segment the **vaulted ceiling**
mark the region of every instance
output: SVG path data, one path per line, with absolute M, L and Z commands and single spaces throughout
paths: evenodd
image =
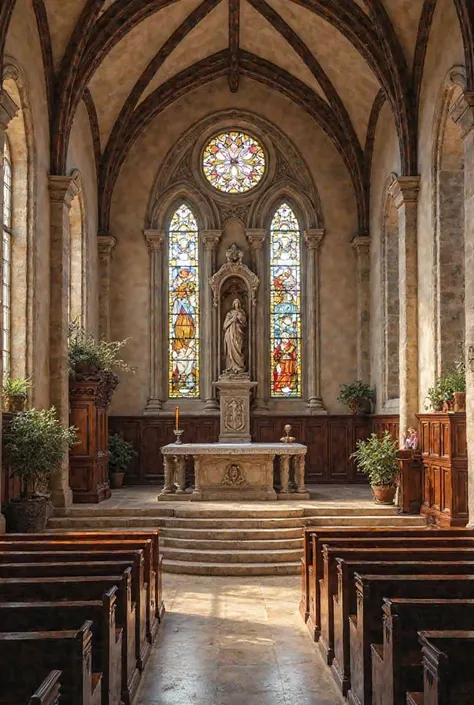
M 351 176 L 358 203 L 360 228 L 367 228 L 367 170 L 378 111 L 386 99 L 392 108 L 399 137 L 403 173 L 416 173 L 416 115 L 423 60 L 436 0 L 32 0 L 38 20 L 49 87 L 52 128 L 52 172 L 64 174 L 68 142 L 74 114 L 80 100 L 84 98 L 93 124 L 99 171 L 102 227 L 107 227 L 110 198 L 117 173 L 131 146 L 149 122 L 175 100 L 202 84 L 227 76 L 230 91 L 237 92 L 244 75 L 280 91 L 307 111 L 329 136 L 341 154 Z M 453 0 L 463 25 L 467 67 L 474 84 L 474 3 L 470 0 Z M 2 0 L 6 4 L 1 17 L 16 0 Z

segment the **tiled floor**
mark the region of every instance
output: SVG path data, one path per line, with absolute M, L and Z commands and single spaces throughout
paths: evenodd
M 340 705 L 344 702 L 337 690 L 315 644 L 311 640 L 298 611 L 299 577 L 237 578 L 219 578 L 164 575 L 164 589 L 167 613 L 151 655 L 137 696 L 136 705 Z

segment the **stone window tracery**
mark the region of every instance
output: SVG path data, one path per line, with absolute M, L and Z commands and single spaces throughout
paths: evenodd
M 200 395 L 199 384 L 200 315 L 199 304 L 199 235 L 197 221 L 192 210 L 183 202 L 174 212 L 170 221 L 168 237 L 168 269 L 169 365 L 169 398 L 196 398 Z
M 229 194 L 240 194 L 245 193 L 257 186 L 264 176 L 266 165 L 265 153 L 259 142 L 253 137 L 246 133 L 238 131 L 229 131 L 217 135 L 212 138 L 205 148 L 202 157 L 202 167 L 205 178 L 216 190 Z
M 2 297 L 3 319 L 2 343 L 3 375 L 8 376 L 11 371 L 11 285 L 12 237 L 13 215 L 12 206 L 13 172 L 10 145 L 7 137 L 5 135 L 3 160 L 4 162 L 3 172 L 4 176 L 3 189 L 3 259 L 2 282 Z

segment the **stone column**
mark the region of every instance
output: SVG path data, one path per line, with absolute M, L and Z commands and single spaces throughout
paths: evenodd
M 50 402 L 55 408 L 62 426 L 69 426 L 68 339 L 70 276 L 70 245 L 69 212 L 72 201 L 79 191 L 79 186 L 76 178 L 64 176 L 49 176 L 50 207 Z M 72 493 L 69 486 L 69 459 L 66 453 L 61 470 L 53 476 L 51 484 L 52 493 L 51 498 L 56 507 L 67 509 L 72 502 Z
M 464 165 L 464 178 L 465 182 L 464 197 L 465 228 L 464 232 L 465 244 L 465 342 L 466 364 L 466 412 L 467 434 L 468 468 L 468 497 L 469 527 L 474 529 L 474 91 L 465 91 L 452 108 L 451 115 L 454 120 L 461 129 L 464 141 L 465 160 Z
M 109 340 L 110 338 L 110 274 L 112 253 L 116 245 L 116 238 L 105 232 L 98 234 L 99 272 L 99 335 Z
M 368 384 L 370 381 L 370 272 L 371 268 L 370 263 L 370 238 L 367 236 L 358 236 L 353 239 L 352 244 L 357 260 L 357 378 Z
M 325 230 L 315 228 L 304 231 L 304 240 L 306 248 L 306 275 L 305 279 L 306 303 L 306 316 L 304 328 L 304 344 L 303 353 L 306 359 L 305 370 L 306 368 L 308 407 L 311 414 L 323 414 L 327 413 L 323 405 L 320 389 L 320 309 L 319 260 L 319 253 Z
M 166 289 L 164 282 L 163 247 L 166 240 L 166 235 L 164 231 L 152 230 L 145 230 L 144 235 L 149 251 L 150 272 L 149 279 L 149 314 L 150 318 L 149 337 L 149 357 L 150 361 L 149 398 L 143 414 L 148 415 L 154 415 L 162 409 L 162 402 L 168 397 L 164 382 L 165 378 L 164 370 L 167 370 L 167 362 L 163 358 L 164 347 L 163 338 L 167 339 L 164 315 L 164 297 Z
M 217 355 L 214 349 L 218 333 L 215 329 L 216 323 L 216 318 L 214 314 L 212 292 L 209 282 L 215 270 L 216 249 L 222 234 L 221 230 L 202 230 L 201 235 L 201 240 L 203 244 L 203 255 L 200 263 L 201 273 L 200 280 L 202 284 L 200 327 L 200 342 L 201 346 L 200 353 L 200 385 L 201 397 L 204 402 L 204 408 L 208 411 L 217 411 L 219 407 L 215 395 L 215 389 L 212 383 L 217 380 Z
M 5 134 L 10 120 L 14 118 L 19 109 L 6 92 L 2 91 L 0 86 L 0 186 L 0 223 L 3 224 L 3 196 L 4 166 L 3 159 L 5 138 Z M 5 532 L 5 520 L 0 511 L 0 534 Z M 2 404 L 0 405 L 0 463 L 1 459 Z M 3 324 L 2 318 L 1 291 L 0 292 L 0 332 Z M 0 468 L 0 498 L 2 494 L 3 471 Z M 2 270 L 3 258 L 0 256 L 0 281 L 2 281 Z M 0 354 L 0 380 L 3 376 L 2 361 Z
M 417 260 L 417 216 L 420 176 L 405 176 L 397 178 L 390 187 L 390 192 L 398 209 L 399 223 L 399 295 L 400 299 L 399 322 L 400 327 L 399 348 L 400 396 L 400 441 L 402 441 L 402 435 L 409 426 L 417 426 L 418 398 L 418 306 L 417 287 L 418 283 Z
M 250 249 L 254 273 L 258 276 L 260 283 L 257 294 L 256 315 L 256 329 L 254 357 L 255 363 L 255 377 L 257 382 L 256 395 L 254 406 L 254 410 L 264 410 L 268 407 L 266 401 L 269 397 L 268 380 L 268 354 L 267 337 L 264 332 L 268 329 L 268 323 L 266 319 L 266 295 L 268 291 L 266 284 L 266 276 L 263 252 L 266 231 L 262 229 L 247 229 L 246 234 Z

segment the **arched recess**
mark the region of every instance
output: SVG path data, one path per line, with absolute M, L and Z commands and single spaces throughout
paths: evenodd
M 289 181 L 282 180 L 273 183 L 269 189 L 265 191 L 261 197 L 252 204 L 248 217 L 248 227 L 269 229 L 273 213 L 280 203 L 288 201 L 295 212 L 302 231 L 312 228 L 324 228 L 324 219 L 319 194 L 315 187 L 315 195 L 314 202 L 303 192 L 295 188 Z
M 464 299 L 465 295 L 464 258 L 464 145 L 460 128 L 450 116 L 451 109 L 466 88 L 466 74 L 463 66 L 455 66 L 447 74 L 442 84 L 434 117 L 432 159 L 432 214 L 434 230 L 434 266 L 435 366 L 435 373 L 439 375 L 445 372 L 461 354 L 461 347 L 464 341 L 465 331 Z
M 383 411 L 397 412 L 399 405 L 399 338 L 400 334 L 399 323 L 400 298 L 399 293 L 399 221 L 398 210 L 390 193 L 390 187 L 397 178 L 396 174 L 392 173 L 386 181 L 383 196 L 381 215 L 381 256 L 380 260 L 381 270 L 382 316 L 382 343 L 383 347 L 382 370 L 382 388 L 381 403 Z
M 184 183 L 175 183 L 158 196 L 154 196 L 150 201 L 145 219 L 146 228 L 160 230 L 166 230 L 172 215 L 180 202 L 184 202 L 188 204 L 197 219 L 200 230 L 212 229 L 218 227 L 219 221 L 219 215 L 212 201 L 208 198 L 197 188 L 191 183 L 188 182 Z
M 18 111 L 7 127 L 6 134 L 10 146 L 12 166 L 12 211 L 10 247 L 10 350 L 10 374 L 14 377 L 27 377 L 34 376 L 34 347 L 36 314 L 34 236 L 35 223 L 36 159 L 32 116 L 29 105 L 29 91 L 26 77 L 20 65 L 13 58 L 5 57 L 3 76 L 3 88 L 18 107 Z M 34 389 L 31 396 L 34 403 Z
M 87 243 L 88 239 L 87 208 L 84 184 L 81 173 L 75 169 L 72 176 L 77 186 L 77 193 L 71 203 L 69 215 L 70 257 L 69 286 L 69 296 L 68 300 L 69 320 L 79 322 L 82 326 L 87 327 L 87 264 L 88 260 Z

